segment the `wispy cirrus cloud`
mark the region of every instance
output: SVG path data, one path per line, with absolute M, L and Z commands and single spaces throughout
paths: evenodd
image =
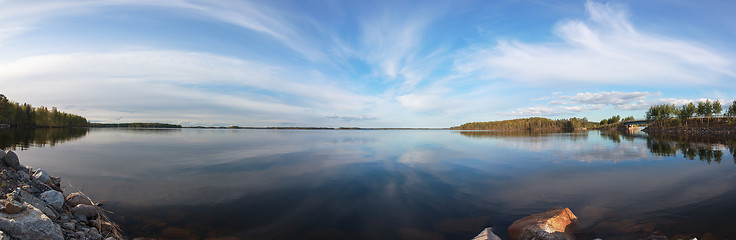
M 568 113 L 560 108 L 542 107 L 527 107 L 525 108 L 521 108 L 514 111 L 508 112 L 501 112 L 500 115 L 511 116 L 521 116 L 525 117 L 540 116 L 557 116 L 562 115 Z
M 53 54 L 23 58 L 0 65 L 0 78 L 5 86 L 2 90 L 14 93 L 14 98 L 20 101 L 37 102 L 54 102 L 55 92 L 65 92 L 65 105 L 71 105 L 83 112 L 109 113 L 114 109 L 112 116 L 125 115 L 127 120 L 138 120 L 164 113 L 172 119 L 229 119 L 241 122 L 253 121 L 260 118 L 275 119 L 310 116 L 317 119 L 328 111 L 347 113 L 371 111 L 370 106 L 377 98 L 350 92 L 319 75 L 308 76 L 312 82 L 306 83 L 301 81 L 306 71 L 291 69 L 211 54 L 175 51 L 147 50 L 100 53 Z M 233 111 L 248 115 L 239 120 L 231 119 Z M 98 120 L 114 120 L 110 116 Z M 201 109 L 195 113 L 187 109 Z M 100 99 L 95 102 L 88 99 Z
M 675 39 L 639 30 L 631 22 L 624 6 L 613 4 L 606 4 L 589 1 L 585 5 L 589 18 L 584 20 L 565 20 L 557 23 L 553 31 L 562 42 L 526 43 L 514 40 L 500 40 L 493 46 L 477 46 L 463 53 L 454 65 L 458 72 L 473 73 L 488 79 L 508 79 L 522 82 L 540 84 L 579 83 L 619 85 L 655 86 L 664 83 L 670 85 L 687 85 L 697 82 L 702 85 L 710 85 L 724 82 L 736 76 L 733 59 L 698 42 Z
M 314 61 L 327 61 L 325 51 L 328 46 L 316 41 L 315 28 L 319 35 L 323 29 L 314 21 L 296 12 L 289 12 L 256 2 L 244 1 L 182 1 L 178 0 L 146 1 L 135 0 L 125 1 L 104 0 L 98 1 L 87 0 L 66 2 L 52 1 L 42 1 L 28 2 L 20 1 L 3 3 L 0 9 L 0 46 L 2 46 L 2 41 L 31 30 L 40 22 L 57 17 L 71 15 L 76 15 L 127 6 L 154 7 L 164 12 L 169 11 L 182 11 L 188 13 L 192 17 L 202 17 L 219 21 L 262 34 L 271 38 L 298 53 L 304 58 Z M 320 34 L 332 34 L 323 32 Z

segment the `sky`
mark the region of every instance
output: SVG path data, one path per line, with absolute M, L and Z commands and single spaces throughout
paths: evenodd
M 736 1 L 643 0 L 621 1 L 553 1 L 531 0 L 467 1 L 403 1 L 275 0 L 271 1 L 119 0 L 38 1 L 0 0 L 0 92 L 13 101 L 40 106 L 57 106 L 60 110 L 84 116 L 92 122 L 161 122 L 200 126 L 449 127 L 468 122 L 534 117 L 560 118 L 585 117 L 594 122 L 614 115 L 644 117 L 646 109 L 655 104 L 683 104 L 691 101 L 718 100 L 727 106 L 736 99 Z

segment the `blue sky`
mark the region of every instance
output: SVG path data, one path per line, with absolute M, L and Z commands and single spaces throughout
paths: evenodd
M 495 1 L 165 1 L 112 0 L 108 1 L 0 1 L 0 92 L 15 101 L 58 108 L 85 116 L 93 122 L 127 122 L 142 121 L 214 126 L 447 127 L 473 121 L 498 120 L 537 116 L 552 118 L 586 117 L 595 121 L 615 115 L 642 117 L 650 104 L 679 103 L 709 99 L 729 103 L 736 98 L 736 25 L 734 1 L 525 1 L 521 0 Z

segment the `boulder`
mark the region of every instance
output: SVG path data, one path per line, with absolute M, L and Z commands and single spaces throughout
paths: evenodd
M 20 169 L 20 165 L 18 156 L 12 151 L 8 151 L 3 158 L 3 162 L 7 165 L 6 166 L 12 167 L 14 169 Z
M 41 199 L 47 203 L 55 209 L 55 210 L 60 211 L 62 210 L 63 205 L 65 201 L 63 196 L 60 192 L 53 190 L 49 190 L 45 192 L 44 192 L 40 195 Z
M 4 160 L 3 159 L 5 155 L 5 151 L 1 149 L 0 150 L 0 160 Z
M 74 207 L 71 210 L 72 215 L 79 215 L 84 216 L 88 219 L 93 219 L 98 216 L 98 210 L 96 206 L 89 205 L 85 204 L 79 204 Z
M 90 199 L 80 192 L 74 192 L 76 193 L 72 193 L 66 197 L 66 202 L 68 206 L 73 207 L 79 205 L 77 204 L 82 204 L 93 205 L 93 204 Z
M 64 240 L 63 235 L 59 226 L 57 225 L 43 213 L 38 209 L 31 205 L 26 203 L 25 206 L 26 210 L 18 214 L 11 214 L 0 212 L 0 228 L 9 236 L 15 239 L 37 239 Z
M 577 223 L 577 217 L 572 213 L 570 209 L 557 207 L 542 213 L 534 214 L 515 221 L 508 229 L 511 240 L 528 240 L 532 239 L 539 240 L 574 240 L 575 238 L 573 231 L 575 226 Z
M 33 176 L 37 179 L 42 183 L 46 184 L 47 183 L 51 184 L 51 179 L 49 175 L 43 170 L 41 169 L 37 169 L 33 175 Z
M 53 209 L 44 201 L 36 197 L 31 194 L 20 188 L 17 188 L 13 193 L 20 197 L 22 201 L 30 204 L 44 213 L 48 217 L 52 219 L 57 219 L 60 215 Z
M 486 228 L 482 231 L 475 237 L 471 240 L 501 240 L 501 238 L 496 235 L 492 232 L 492 227 L 487 227 L 489 228 Z

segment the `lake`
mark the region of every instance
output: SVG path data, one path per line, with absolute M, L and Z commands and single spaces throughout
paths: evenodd
M 508 237 L 506 229 L 514 220 L 557 206 L 569 207 L 579 218 L 578 239 L 629 239 L 656 233 L 667 235 L 684 234 L 700 238 L 707 234 L 719 239 L 736 237 L 736 165 L 733 139 L 691 139 L 672 137 L 651 137 L 642 132 L 626 133 L 590 131 L 563 133 L 446 131 L 442 130 L 248 130 L 202 129 L 4 129 L 0 131 L 0 148 L 15 149 L 24 165 L 45 169 L 51 176 L 60 176 L 66 193 L 79 189 L 98 201 L 103 201 L 112 218 L 123 227 L 126 235 L 180 239 L 229 238 L 236 239 L 470 239 L 487 226 L 493 226 L 499 236 Z

